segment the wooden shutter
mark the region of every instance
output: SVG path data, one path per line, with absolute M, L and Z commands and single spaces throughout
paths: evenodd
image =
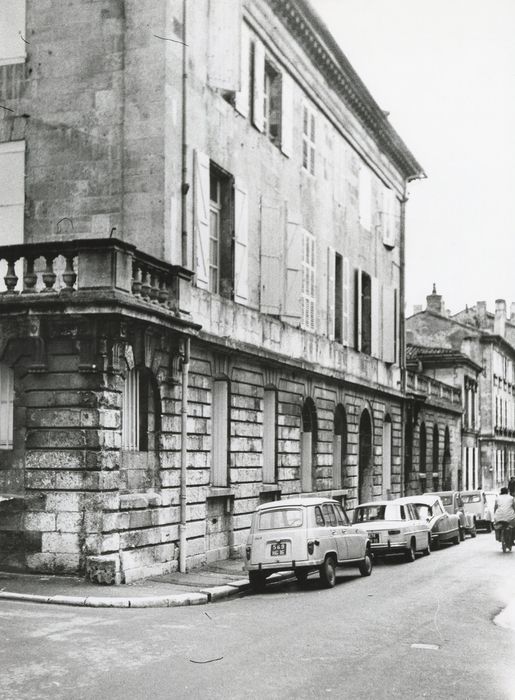
M 265 53 L 263 44 L 257 38 L 254 45 L 254 51 L 253 92 L 253 107 L 252 120 L 257 129 L 262 132 L 264 129 L 264 87 L 265 65 Z
M 343 345 L 348 346 L 350 345 L 350 283 L 351 285 L 350 276 L 350 266 L 348 258 L 343 258 L 343 268 L 342 272 L 343 282 L 343 292 L 342 315 L 342 341 Z
M 241 50 L 240 67 L 241 71 L 240 84 L 240 89 L 235 96 L 235 107 L 239 113 L 248 118 L 249 111 L 250 99 L 250 53 L 251 45 L 250 32 L 247 25 L 243 23 L 241 33 Z
M 125 379 L 122 400 L 122 429 L 121 446 L 123 450 L 131 451 L 135 451 L 139 449 L 140 437 L 140 432 L 139 407 L 140 403 L 139 388 L 139 373 L 137 369 L 132 369 L 127 372 Z
M 378 358 L 382 356 L 382 351 L 380 334 L 381 318 L 381 312 L 380 303 L 381 299 L 379 282 L 376 277 L 372 277 L 371 280 L 371 356 Z
M 278 203 L 270 204 L 262 200 L 261 209 L 261 253 L 260 312 L 268 314 L 279 315 L 281 312 L 284 293 L 284 269 L 285 225 L 284 206 Z
M 362 272 L 360 268 L 355 268 L 355 293 L 354 297 L 355 301 L 354 305 L 355 327 L 355 348 L 357 351 L 361 351 L 362 339 Z
M 0 144 L 0 245 L 9 245 L 20 244 L 24 242 L 24 211 L 25 189 L 25 141 L 11 141 Z M 18 264 L 16 271 L 20 279 Z
M 209 225 L 210 215 L 209 208 L 210 186 L 210 162 L 209 157 L 199 151 L 195 151 L 195 157 L 194 180 L 194 220 L 196 251 L 196 280 L 197 286 L 205 289 L 209 289 L 209 260 L 210 230 Z
M 383 188 L 383 195 L 382 218 L 383 244 L 390 248 L 395 247 L 395 232 L 396 228 L 395 223 L 395 207 L 394 205 L 396 200 L 394 192 L 388 188 Z
M 246 189 L 241 181 L 236 178 L 234 186 L 234 199 L 235 215 L 234 228 L 235 232 L 234 273 L 234 300 L 239 303 L 248 303 L 248 198 Z
M 388 363 L 395 363 L 395 330 L 396 326 L 395 311 L 395 290 L 390 287 L 384 287 L 383 292 L 382 317 L 383 315 L 383 341 L 382 356 L 384 361 Z
M 328 286 L 327 291 L 327 332 L 329 339 L 334 340 L 335 336 L 335 249 L 328 245 L 327 256 L 327 282 Z
M 212 461 L 211 482 L 213 486 L 227 486 L 228 480 L 228 419 L 229 413 L 228 388 L 228 384 L 227 380 L 215 380 L 213 384 L 212 409 Z
M 289 74 L 283 72 L 282 77 L 281 112 L 281 149 L 284 154 L 290 157 L 293 151 L 293 81 Z
M 286 263 L 285 276 L 285 289 L 283 307 L 283 315 L 288 322 L 298 324 L 302 316 L 302 264 L 303 232 L 302 228 L 297 224 L 292 222 L 287 222 L 285 259 Z
M 342 488 L 342 435 L 335 434 L 333 437 L 333 488 L 338 489 Z
M 240 90 L 241 84 L 241 71 L 240 67 L 241 51 L 241 33 L 242 21 L 241 2 L 237 0 L 209 0 L 208 69 L 208 82 L 212 87 L 230 91 Z
M 12 369 L 6 365 L 0 363 L 0 449 L 12 449 L 13 445 L 13 427 L 14 405 L 14 373 Z
M 263 483 L 275 483 L 276 479 L 276 424 L 277 402 L 277 395 L 275 389 L 265 389 L 263 405 Z

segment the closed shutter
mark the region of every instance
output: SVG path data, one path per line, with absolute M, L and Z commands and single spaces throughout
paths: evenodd
M 248 303 L 248 198 L 246 189 L 241 181 L 236 179 L 234 184 L 235 230 L 235 250 L 234 257 L 235 261 L 234 276 L 234 298 L 237 303 Z
M 253 101 L 252 120 L 257 129 L 262 132 L 264 129 L 264 88 L 265 66 L 265 53 L 263 44 L 257 39 L 254 45 L 254 60 L 253 83 Z
M 348 258 L 343 258 L 343 292 L 342 315 L 342 341 L 343 345 L 348 346 L 350 345 L 350 298 L 350 264 Z
M 237 0 L 209 0 L 208 71 L 208 82 L 212 87 L 230 91 L 240 90 L 241 80 L 240 60 L 241 54 L 241 31 L 242 23 L 241 2 Z
M 284 291 L 284 270 L 285 224 L 285 206 L 278 203 L 273 205 L 262 200 L 261 209 L 261 274 L 260 309 L 262 313 L 277 315 L 281 313 Z
M 25 189 L 25 141 L 11 141 L 0 144 L 0 245 L 9 245 L 20 244 L 24 242 L 24 211 Z M 18 265 L 16 271 L 20 279 L 20 267 Z
M 293 323 L 298 325 L 302 316 L 302 261 L 303 239 L 303 230 L 298 224 L 288 221 L 287 227 L 285 259 L 286 263 L 285 276 L 285 284 L 283 308 L 283 315 L 289 323 Z
M 329 339 L 334 340 L 335 336 L 335 249 L 328 245 L 327 256 L 327 280 L 328 284 L 327 293 L 327 331 Z
M 250 102 L 250 51 L 251 47 L 250 32 L 247 25 L 243 23 L 241 33 L 241 52 L 240 65 L 241 69 L 240 88 L 235 97 L 235 106 L 238 112 L 248 118 Z
M 283 153 L 289 157 L 292 155 L 293 149 L 293 81 L 289 74 L 283 72 L 282 77 L 281 112 L 281 149 Z
M 228 482 L 228 426 L 229 404 L 228 384 L 227 380 L 216 380 L 213 385 L 212 408 L 212 461 L 211 482 L 213 486 L 227 486 Z
M 360 267 L 355 270 L 355 293 L 354 297 L 355 301 L 354 305 L 355 327 L 355 348 L 357 351 L 361 351 L 362 339 L 362 273 Z
M 14 373 L 12 369 L 6 365 L 0 363 L 0 449 L 12 449 L 13 445 L 13 427 L 14 405 Z
M 384 361 L 388 363 L 395 363 L 395 335 L 396 329 L 395 306 L 395 290 L 390 287 L 384 287 L 383 291 L 382 318 L 383 333 L 382 344 L 382 356 Z
M 210 215 L 209 210 L 210 184 L 210 162 L 209 157 L 196 150 L 195 155 L 194 182 L 194 220 L 196 251 L 196 280 L 197 286 L 205 289 L 209 289 L 209 250 L 210 240 L 209 219 Z
M 381 319 L 381 300 L 380 287 L 378 279 L 372 276 L 371 281 L 371 354 L 373 357 L 380 358 L 382 354 L 380 331 Z

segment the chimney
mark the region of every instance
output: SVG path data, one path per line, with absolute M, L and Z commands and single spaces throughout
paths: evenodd
M 506 311 L 506 304 L 505 300 L 499 299 L 495 303 L 494 334 L 504 337 L 505 335 Z
M 426 297 L 427 306 L 427 310 L 439 314 L 444 314 L 444 305 L 442 301 L 442 296 L 437 293 L 436 289 L 436 285 L 433 283 L 432 293 Z

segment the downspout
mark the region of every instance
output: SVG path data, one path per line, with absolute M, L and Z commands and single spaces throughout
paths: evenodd
M 180 486 L 180 513 L 179 536 L 179 572 L 186 573 L 187 545 L 186 529 L 187 519 L 187 459 L 188 455 L 187 442 L 188 391 L 189 364 L 190 354 L 190 338 L 185 338 L 183 346 L 183 353 L 181 365 L 182 372 L 181 391 L 181 463 Z
M 401 464 L 401 483 L 403 487 L 401 490 L 401 495 L 407 495 L 407 484 L 405 483 L 406 467 L 406 420 L 408 415 L 406 403 L 406 391 L 407 383 L 406 378 L 405 355 L 405 349 L 406 345 L 405 340 L 405 224 L 407 196 L 407 180 L 405 180 L 401 202 L 400 217 L 400 274 L 399 297 L 399 362 L 401 378 L 401 391 L 402 395 L 401 406 L 401 453 L 402 457 Z
M 186 23 L 187 19 L 186 4 L 187 0 L 183 0 L 182 53 L 182 99 L 181 122 L 181 265 L 188 269 L 188 246 L 187 223 L 187 195 L 189 190 L 187 160 L 187 86 L 188 82 L 187 61 Z

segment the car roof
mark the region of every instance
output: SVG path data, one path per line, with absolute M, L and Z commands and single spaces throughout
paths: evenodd
M 295 498 L 287 498 L 263 504 L 257 507 L 256 511 L 268 509 L 278 508 L 286 506 L 305 507 L 319 505 L 326 503 L 331 503 L 341 505 L 335 500 L 330 498 L 312 497 L 299 497 Z
M 465 495 L 478 495 L 482 493 L 485 493 L 480 489 L 476 489 L 478 490 L 468 490 L 459 492 L 461 493 L 461 495 L 467 494 Z
M 377 506 L 388 505 L 394 503 L 394 501 L 392 500 L 380 500 L 382 501 L 377 501 L 361 503 L 356 506 L 357 508 L 362 507 Z
M 426 493 L 423 495 L 429 496 L 434 495 L 442 497 L 442 496 L 449 495 L 458 494 L 462 492 L 449 490 L 450 491 L 444 491 L 436 492 Z
M 408 496 L 395 499 L 396 503 L 418 503 L 429 504 L 440 498 L 439 494 L 433 493 L 435 494 L 428 494 Z

